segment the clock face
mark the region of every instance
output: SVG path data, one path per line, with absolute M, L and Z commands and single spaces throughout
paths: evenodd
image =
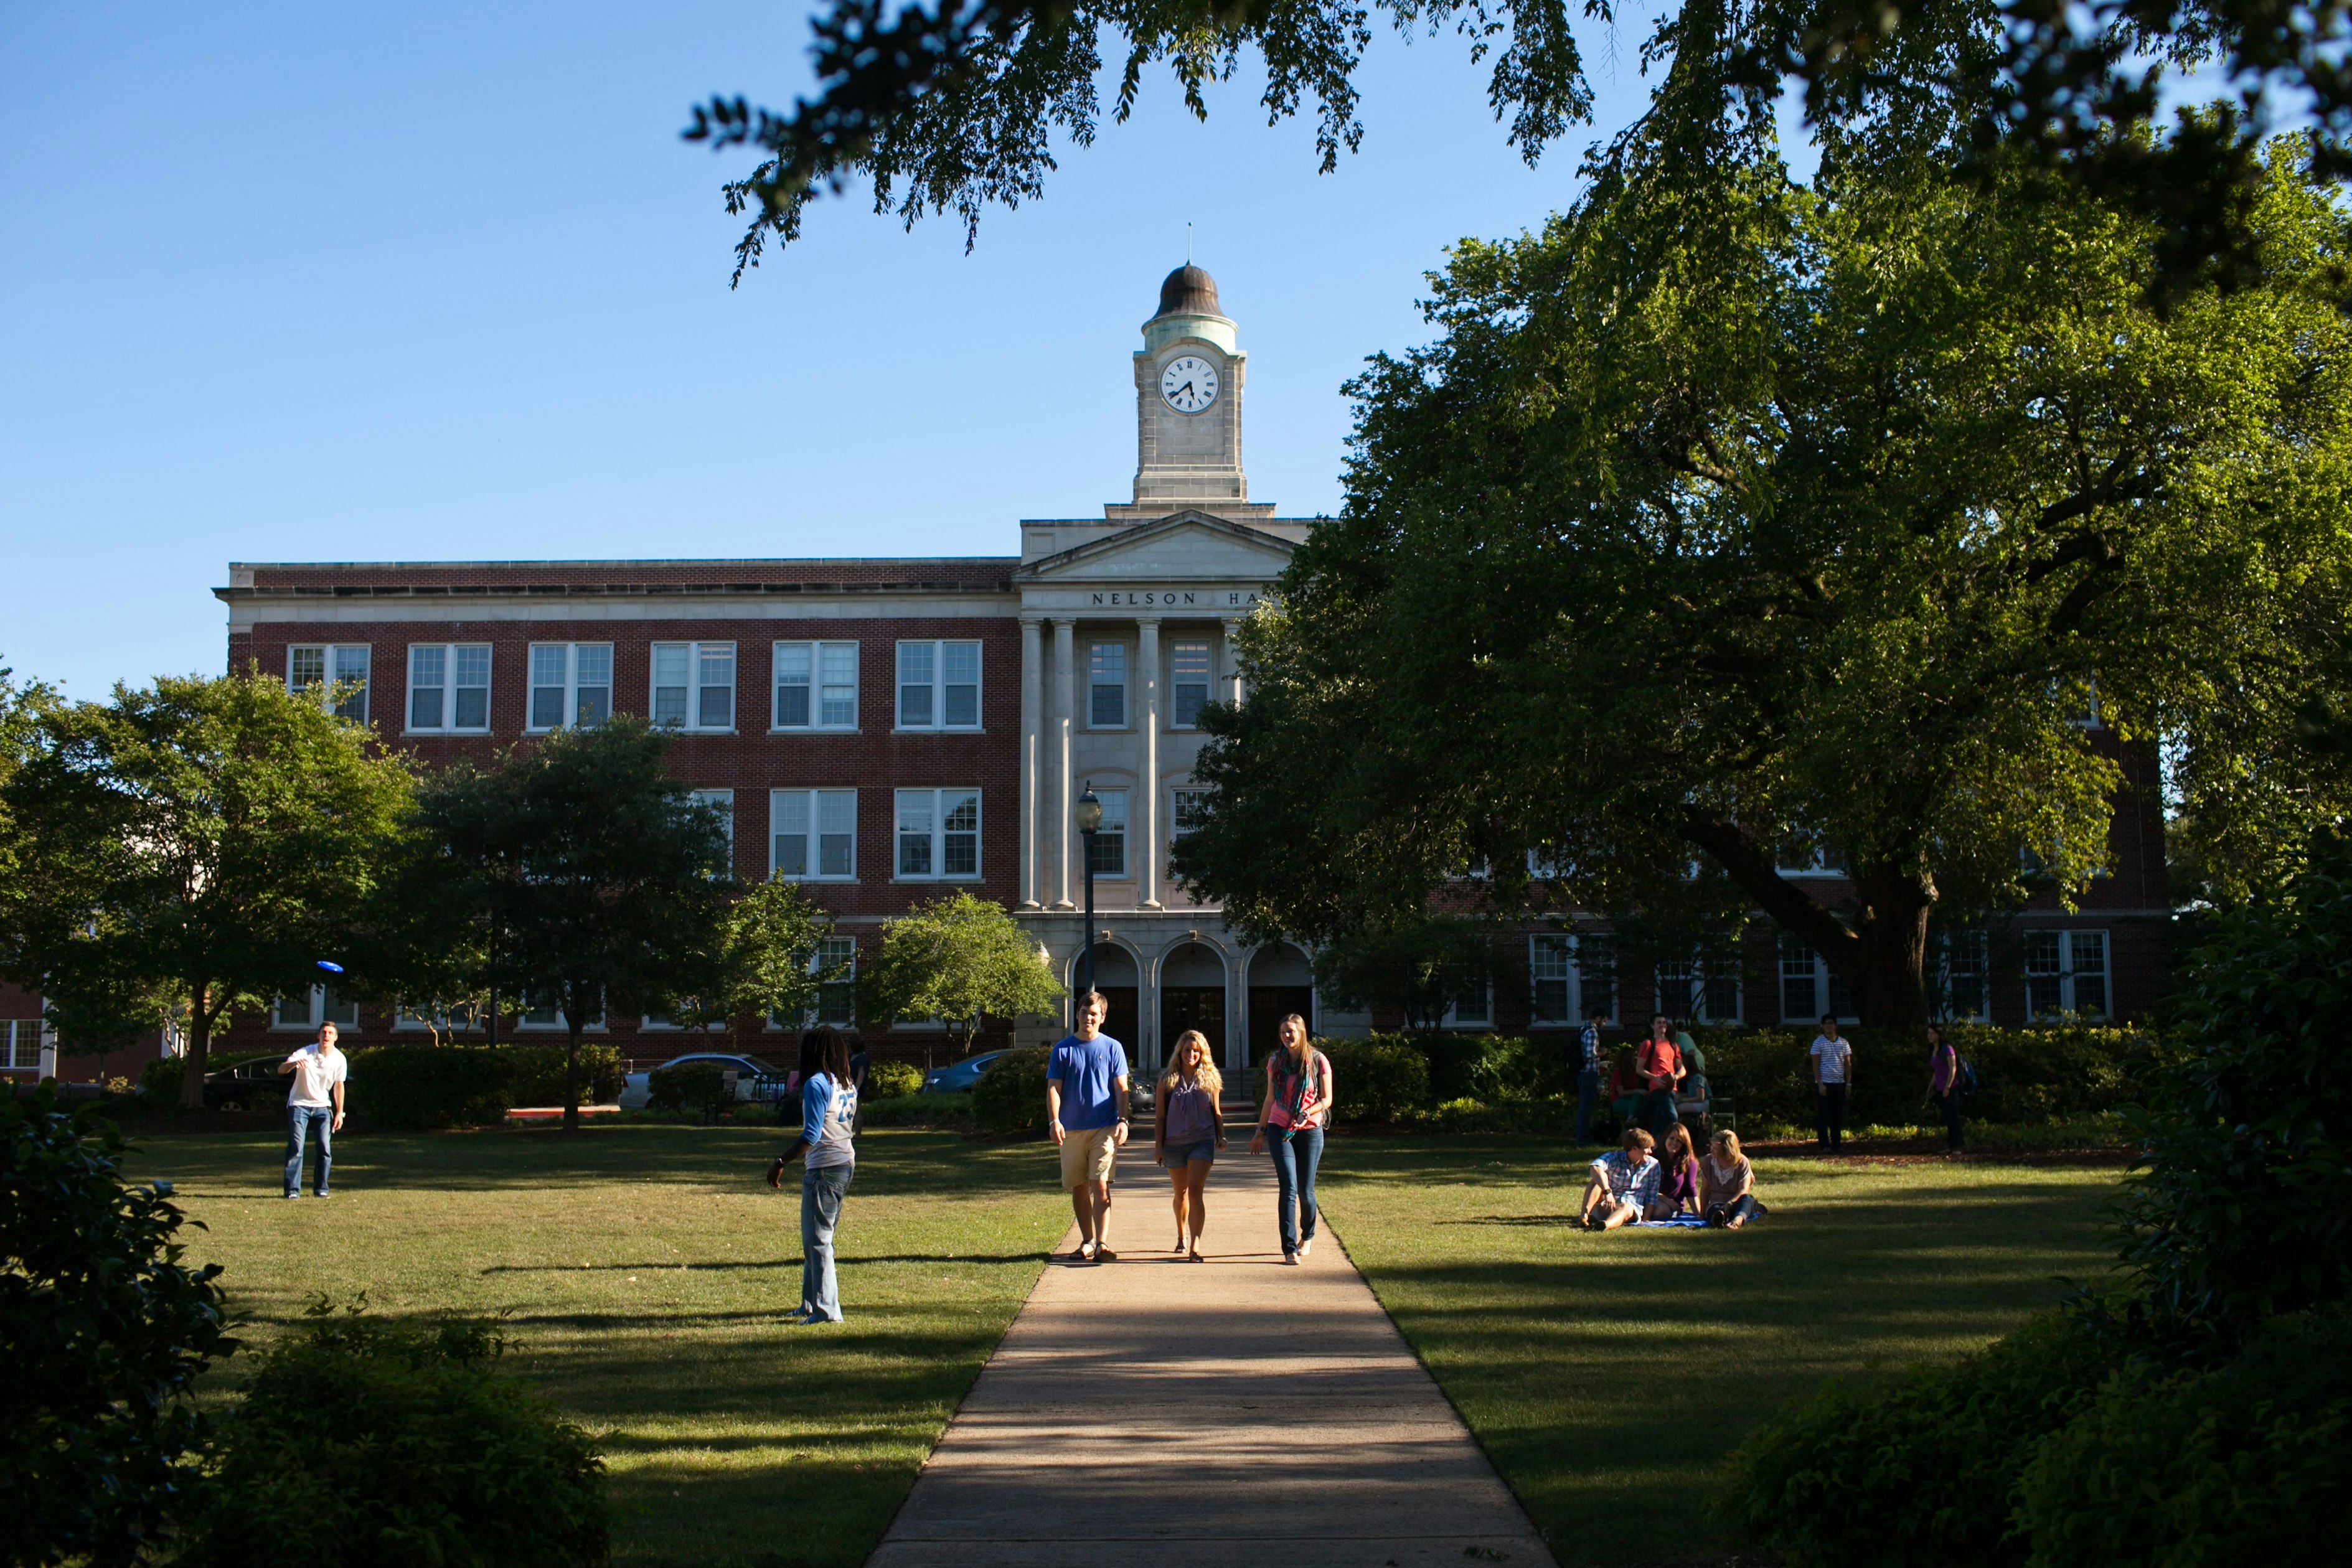
M 1215 369 L 1200 358 L 1188 355 L 1171 361 L 1163 370 L 1160 383 L 1162 396 L 1169 404 L 1180 412 L 1197 414 L 1213 404 L 1220 390 Z

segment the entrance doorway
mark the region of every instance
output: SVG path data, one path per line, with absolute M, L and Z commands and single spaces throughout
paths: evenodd
M 1131 1064 L 1143 1061 L 1139 1009 L 1139 973 L 1134 959 L 1124 948 L 1099 942 L 1095 948 L 1096 987 L 1104 996 L 1108 1009 L 1103 1031 L 1121 1043 Z M 1073 991 L 1083 984 L 1084 963 L 1082 955 L 1073 965 Z
M 1260 949 L 1250 960 L 1248 981 L 1248 1026 L 1247 1045 L 1251 1065 L 1264 1061 L 1279 1045 L 1279 1025 L 1285 1016 L 1295 1012 L 1306 1019 L 1311 1035 L 1315 1026 L 1314 1001 L 1310 967 L 1304 954 L 1291 944 L 1276 943 Z
M 1195 942 L 1178 948 L 1163 961 L 1160 991 L 1160 1051 L 1163 1066 L 1180 1036 L 1187 1030 L 1198 1030 L 1209 1042 L 1211 1060 L 1221 1067 L 1225 1065 L 1226 1021 L 1225 968 L 1223 961 L 1213 951 Z

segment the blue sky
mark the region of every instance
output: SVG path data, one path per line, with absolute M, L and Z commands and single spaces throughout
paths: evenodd
M 818 207 L 803 242 L 728 290 L 732 239 L 716 187 L 742 164 L 678 141 L 691 102 L 720 90 L 781 106 L 807 82 L 803 8 L 739 4 L 335 6 L 18 1 L 0 18 L 0 664 L 95 698 L 116 679 L 221 667 L 227 560 L 1011 553 L 1021 516 L 1086 516 L 1127 495 L 1134 461 L 1129 359 L 1165 271 L 1183 259 L 1186 222 L 1251 354 L 1244 444 L 1254 496 L 1305 515 L 1336 507 L 1349 412 L 1339 389 L 1369 353 L 1424 340 L 1415 300 L 1452 240 L 1517 233 L 1572 199 L 1581 132 L 1529 172 L 1506 144 L 1459 39 L 1381 37 L 1364 78 L 1364 150 L 1319 177 L 1307 125 L 1267 129 L 1247 80 L 1217 89 L 1204 127 L 1153 77 L 1137 119 L 1066 156 L 1041 202 L 986 218 L 971 256 L 953 220 L 904 231 L 856 195 Z M 1589 40 L 1605 127 L 1639 109 L 1638 21 Z

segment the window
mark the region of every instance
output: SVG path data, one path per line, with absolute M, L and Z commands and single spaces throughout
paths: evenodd
M 338 997 L 331 987 L 313 986 L 305 992 L 279 998 L 273 1009 L 272 1028 L 314 1030 L 330 1021 L 337 1024 L 340 1032 L 356 1030 L 359 1023 L 359 1004 Z
M 1171 820 L 1171 840 L 1180 840 L 1196 830 L 1204 821 L 1212 790 L 1197 788 L 1182 788 L 1172 790 L 1172 810 Z
M 1529 961 L 1532 1021 L 1565 1023 L 1576 1021 L 1576 1006 L 1572 938 L 1562 936 L 1530 937 Z
M 1102 810 L 1102 822 L 1093 837 L 1089 868 L 1097 877 L 1125 877 L 1127 873 L 1128 792 L 1113 789 L 1097 792 Z
M 1847 1021 L 1858 1021 L 1858 1014 L 1847 986 L 1802 939 L 1783 932 L 1779 938 L 1778 948 L 1781 1020 L 1785 1022 L 1811 1023 L 1827 1012 Z
M 555 999 L 551 998 L 542 999 L 530 1006 L 520 1015 L 519 1027 L 527 1030 L 568 1030 L 568 1020 Z M 583 1024 L 583 1030 L 602 1031 L 605 1025 L 601 1006 L 596 1015 Z
M 38 1071 L 43 1026 L 40 1019 L 0 1019 L 0 1069 Z
M 690 730 L 731 731 L 734 724 L 735 648 L 733 643 L 656 643 L 651 648 L 651 720 L 656 725 Z
M 772 875 L 787 880 L 855 880 L 855 859 L 856 793 L 855 789 L 791 789 L 771 791 L 772 847 Z
M 1737 960 L 1729 957 L 1694 957 L 1663 962 L 1657 968 L 1657 1009 L 1675 1019 L 1700 1023 L 1738 1023 L 1741 1021 L 1741 986 Z
M 779 643 L 774 645 L 774 727 L 781 729 L 855 730 L 857 727 L 858 645 L 854 642 L 833 643 Z
M 731 870 L 732 852 L 734 845 L 734 810 L 733 790 L 725 789 L 706 789 L 689 791 L 689 799 L 696 804 L 715 809 L 719 814 L 728 854 L 729 869 Z
M 1570 938 L 1575 952 L 1578 987 L 1577 1011 L 1580 1019 L 1589 1019 L 1596 1011 L 1612 1017 L 1616 1015 L 1615 954 L 1612 943 L 1605 936 L 1588 936 Z
M 980 838 L 980 795 L 977 790 L 953 789 L 902 789 L 896 791 L 897 830 L 897 876 L 901 880 L 975 879 L 979 874 Z
M 329 682 L 351 687 L 333 708 L 338 716 L 362 723 L 368 722 L 367 693 L 371 647 L 363 645 L 297 645 L 289 648 L 287 683 L 290 690 L 304 691 Z
M 530 730 L 544 731 L 564 727 L 593 727 L 604 722 L 612 714 L 612 646 L 608 643 L 554 643 L 531 645 Z
M 1780 836 L 1776 847 L 1776 869 L 1783 877 L 1825 877 L 1843 874 L 1843 870 L 1831 854 L 1826 842 L 1817 836 L 1799 831 L 1792 831 Z
M 1933 978 L 1937 994 L 1935 1017 L 1946 1021 L 1984 1021 L 1990 1019 L 1988 936 L 1981 928 L 1950 933 L 1940 940 L 1939 962 Z
M 1092 728 L 1121 728 L 1127 725 L 1127 650 L 1123 643 L 1099 643 L 1090 645 L 1088 687 L 1089 695 L 1088 724 Z
M 856 1021 L 855 997 L 856 992 L 856 943 L 852 937 L 831 936 L 821 939 L 811 961 L 811 973 L 832 977 L 821 980 L 811 1023 L 843 1028 L 853 1027 Z
M 978 728 L 980 721 L 981 644 L 977 642 L 902 642 L 898 644 L 898 727 L 905 728 Z
M 1556 852 L 1547 847 L 1530 848 L 1526 854 L 1528 874 L 1532 880 L 1554 882 L 1565 880 L 1573 873 L 1573 863 L 1559 857 Z
M 1484 1027 L 1491 1023 L 1491 1002 L 1490 988 L 1487 977 L 1480 975 L 1467 980 L 1454 996 L 1444 1020 L 1449 1025 L 1458 1027 Z
M 2042 1019 L 2069 1014 L 2083 1017 L 2105 1017 L 2108 1009 L 2105 934 L 2102 932 L 2033 931 L 2025 933 L 2025 967 L 2028 1017 Z
M 1211 679 L 1210 646 L 1207 643 L 1178 642 L 1172 644 L 1171 663 L 1171 677 L 1172 725 L 1179 728 L 1195 727 L 1200 712 L 1209 700 Z
M 412 644 L 409 651 L 409 702 L 407 728 L 412 732 L 486 732 L 489 727 L 489 688 L 490 648 L 487 645 Z

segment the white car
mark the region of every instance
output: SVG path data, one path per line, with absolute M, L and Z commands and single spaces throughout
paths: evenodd
M 625 1109 L 643 1109 L 649 1103 L 651 1072 L 692 1064 L 704 1064 L 735 1073 L 735 1095 L 739 1102 L 771 1103 L 782 1097 L 785 1079 L 769 1065 L 751 1058 L 730 1053 L 700 1052 L 682 1055 L 661 1064 L 659 1068 L 625 1074 L 618 1103 Z

